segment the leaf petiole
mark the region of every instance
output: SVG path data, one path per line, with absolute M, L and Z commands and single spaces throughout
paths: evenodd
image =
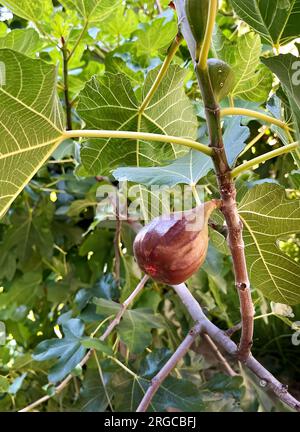
M 263 121 L 264 122 L 273 124 L 278 126 L 288 131 L 290 130 L 288 125 L 285 122 L 275 118 L 268 115 L 254 110 L 241 108 L 237 108 L 231 107 L 232 108 L 227 108 L 221 109 L 220 113 L 222 117 L 227 116 L 232 116 L 230 115 L 253 117 Z
M 166 135 L 148 133 L 140 132 L 122 131 L 102 130 L 71 130 L 69 131 L 65 131 L 63 135 L 65 139 L 74 138 L 111 138 L 124 139 L 141 140 L 170 143 L 181 145 L 197 150 L 211 157 L 214 151 L 206 145 L 197 142 L 191 139 L 184 138 Z
M 265 162 L 275 157 L 294 151 L 298 148 L 300 143 L 299 142 L 295 142 L 275 150 L 269 152 L 255 158 L 242 164 L 234 169 L 233 170 L 231 174 L 232 178 L 236 177 L 240 174 L 254 167 L 255 166 Z

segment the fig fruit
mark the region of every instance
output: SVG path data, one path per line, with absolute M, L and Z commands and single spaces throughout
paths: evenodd
M 198 61 L 200 54 L 201 48 L 204 38 L 206 30 L 208 18 L 209 10 L 209 0 L 185 0 L 185 9 L 190 28 L 196 43 L 196 58 Z
M 138 233 L 135 239 L 133 247 L 136 260 L 141 270 L 157 281 L 171 285 L 176 285 L 185 281 L 193 275 L 200 267 L 203 263 L 206 257 L 209 242 L 208 233 L 208 220 L 213 210 L 220 207 L 220 201 L 213 200 L 200 205 L 192 210 L 183 212 L 176 212 L 169 215 L 155 218 Z
M 208 65 L 208 69 L 211 82 L 215 96 L 218 101 L 222 100 L 225 97 L 233 90 L 235 79 L 233 71 L 229 65 L 225 62 L 218 59 L 210 58 L 207 63 Z

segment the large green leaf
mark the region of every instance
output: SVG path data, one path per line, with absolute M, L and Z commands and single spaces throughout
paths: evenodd
M 249 128 L 240 124 L 243 117 L 237 116 L 226 120 L 225 123 L 225 131 L 223 136 L 226 153 L 229 165 L 232 166 L 235 164 L 237 158 L 240 153 L 245 147 L 247 139 L 249 138 L 250 132 Z
M 108 398 L 112 398 L 112 392 L 108 387 L 104 388 L 104 384 L 101 380 L 98 370 L 92 369 L 88 369 L 85 375 L 80 394 L 79 400 L 76 406 L 76 410 L 83 412 L 104 412 L 108 406 L 109 402 Z M 105 375 L 104 378 L 105 381 Z
M 187 412 L 195 412 L 204 411 L 205 407 L 205 403 L 202 399 L 202 395 L 196 385 L 190 381 L 183 379 L 177 379 L 173 377 L 169 377 L 161 384 L 158 391 L 151 402 L 149 410 L 153 412 L 163 412 L 169 409 L 177 410 Z M 134 412 L 137 408 L 146 391 L 149 386 L 149 381 L 139 376 L 131 377 L 122 373 L 114 375 L 114 385 L 118 390 L 118 399 L 115 401 L 117 410 L 121 412 L 127 411 Z
M 291 305 L 300 303 L 300 265 L 280 250 L 277 244 L 278 240 L 283 237 L 300 231 L 300 200 L 286 200 L 284 189 L 274 184 L 266 183 L 249 190 L 242 200 L 239 206 L 239 213 L 244 225 L 244 236 L 247 261 L 251 282 L 254 288 L 261 290 L 265 296 L 276 302 L 283 303 Z
M 212 159 L 204 154 L 194 150 L 191 150 L 188 154 L 178 159 L 169 165 L 160 167 L 147 167 L 143 168 L 133 167 L 129 167 L 119 168 L 113 172 L 114 177 L 120 181 L 128 180 L 148 186 L 155 185 L 163 185 L 174 186 L 178 184 L 189 184 L 187 185 L 197 184 L 200 179 L 208 173 L 213 167 Z
M 297 127 L 298 135 L 300 138 L 300 132 L 299 134 L 300 126 L 300 85 L 299 62 L 298 57 L 291 54 L 280 54 L 282 55 L 266 58 L 262 58 L 263 63 L 275 73 L 281 82 L 286 93 L 287 94 L 291 109 L 293 113 L 294 120 Z
M 139 114 L 139 103 L 128 78 L 121 74 L 107 74 L 103 77 L 93 77 L 81 93 L 78 108 L 78 112 L 86 124 L 87 128 L 137 131 L 163 134 L 195 139 L 197 132 L 197 122 L 192 105 L 184 92 L 183 82 L 186 72 L 176 65 L 171 67 L 148 106 L 143 113 Z M 81 151 L 82 162 L 86 170 L 93 175 L 108 173 L 121 164 L 143 166 L 158 165 L 167 160 L 176 158 L 186 153 L 186 149 L 181 146 L 169 144 L 156 143 L 139 140 L 93 139 L 86 143 Z M 148 93 L 158 73 L 157 68 L 149 73 L 146 79 L 143 91 L 144 96 Z
M 129 37 L 131 34 L 137 27 L 139 23 L 137 16 L 132 9 L 127 9 L 124 4 L 119 6 L 119 7 L 114 9 L 114 13 L 101 25 L 101 37 L 109 37 L 116 38 L 120 39 L 121 35 L 124 38 Z
M 1 3 L 14 13 L 16 15 L 30 21 L 36 22 L 40 22 L 45 16 L 49 16 L 53 11 L 53 7 L 52 0 L 1 0 Z
M 232 4 L 237 14 L 257 32 L 268 44 L 277 46 L 286 44 L 299 36 L 300 0 L 232 0 Z
M 53 359 L 59 359 L 55 365 L 50 369 L 48 377 L 49 377 L 49 381 L 55 383 L 61 380 L 73 370 L 80 362 L 84 356 L 86 348 L 81 345 L 81 343 L 84 333 L 84 324 L 78 319 L 70 319 L 62 324 L 64 335 L 64 339 L 57 339 L 45 340 L 36 347 L 33 358 L 38 361 L 43 361 Z
M 43 47 L 43 43 L 40 38 L 38 33 L 34 29 L 28 28 L 30 29 L 18 29 L 14 30 L 9 33 L 4 37 L 0 38 L 0 49 L 6 48 L 23 53 L 25 55 L 33 57 L 36 57 L 37 52 Z
M 18 264 L 19 269 L 26 272 L 30 266 L 29 262 L 32 261 L 34 270 L 38 262 L 43 258 L 51 258 L 53 251 L 53 244 L 54 242 L 51 230 L 54 208 L 53 204 L 48 200 L 42 200 L 33 211 L 26 209 L 26 211 L 16 211 L 12 216 L 11 221 L 11 225 L 5 232 L 0 243 L 0 269 L 5 268 L 9 259 L 15 259 L 15 268 Z
M 56 68 L 38 60 L 33 60 L 19 53 L 5 49 L 0 51 L 0 63 L 5 65 L 5 83 L 0 88 L 0 218 L 6 211 L 12 202 L 38 170 L 49 157 L 62 140 L 64 125 L 64 115 L 56 93 Z
M 135 45 L 137 50 L 137 55 L 155 55 L 160 49 L 167 48 L 175 37 L 178 31 L 178 27 L 176 22 L 172 21 L 166 22 L 165 18 L 159 18 L 151 22 L 143 24 L 141 29 L 138 30 L 135 34 L 137 40 Z
M 67 8 L 71 10 L 76 10 L 80 15 L 83 18 L 90 23 L 94 23 L 95 24 L 107 18 L 121 2 L 121 0 L 60 0 L 60 3 L 64 5 Z
M 38 297 L 41 297 L 42 293 L 42 289 L 41 284 L 42 280 L 42 276 L 40 272 L 28 272 L 21 277 L 15 278 L 13 282 L 9 287 L 7 291 L 5 290 L 0 296 L 0 310 L 8 308 L 8 305 L 13 307 L 15 309 L 20 306 L 24 307 L 24 313 L 29 311 L 30 309 L 35 303 Z M 11 314 L 15 313 L 12 309 Z
M 268 69 L 260 63 L 260 58 L 262 51 L 261 38 L 253 33 L 247 33 L 236 40 L 235 44 L 222 41 L 220 46 L 218 48 L 218 53 L 223 60 L 230 64 L 234 72 L 235 78 L 235 83 L 231 94 L 235 97 L 255 102 L 262 102 L 267 98 L 272 87 L 272 75 Z

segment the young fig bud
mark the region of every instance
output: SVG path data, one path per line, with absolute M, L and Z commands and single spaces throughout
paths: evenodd
M 136 260 L 141 270 L 153 278 L 153 279 L 166 284 L 175 285 L 182 283 L 192 276 L 200 267 L 203 263 L 206 257 L 208 246 L 208 220 L 213 210 L 220 206 L 220 201 L 213 200 L 200 205 L 192 210 L 184 212 L 176 212 L 169 215 L 155 218 L 138 233 L 135 239 L 133 247 Z
M 189 23 L 190 28 L 196 43 L 196 58 L 198 61 L 200 54 L 201 48 L 204 38 L 206 30 L 208 18 L 209 8 L 209 0 L 185 0 L 185 8 L 187 19 Z
M 222 100 L 225 97 L 231 92 L 234 86 L 235 80 L 234 74 L 231 68 L 227 63 L 223 61 L 218 59 L 210 58 L 208 61 L 208 69 L 211 82 L 215 96 L 218 101 Z

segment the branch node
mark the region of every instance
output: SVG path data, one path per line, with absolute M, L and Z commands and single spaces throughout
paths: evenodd
M 236 285 L 237 289 L 241 291 L 245 291 L 245 290 L 250 288 L 250 284 L 249 283 L 241 282 L 237 282 Z
M 209 112 L 210 113 L 211 113 L 216 116 L 219 114 L 221 110 L 219 106 L 216 106 L 212 108 L 212 107 L 205 106 L 205 110 Z

